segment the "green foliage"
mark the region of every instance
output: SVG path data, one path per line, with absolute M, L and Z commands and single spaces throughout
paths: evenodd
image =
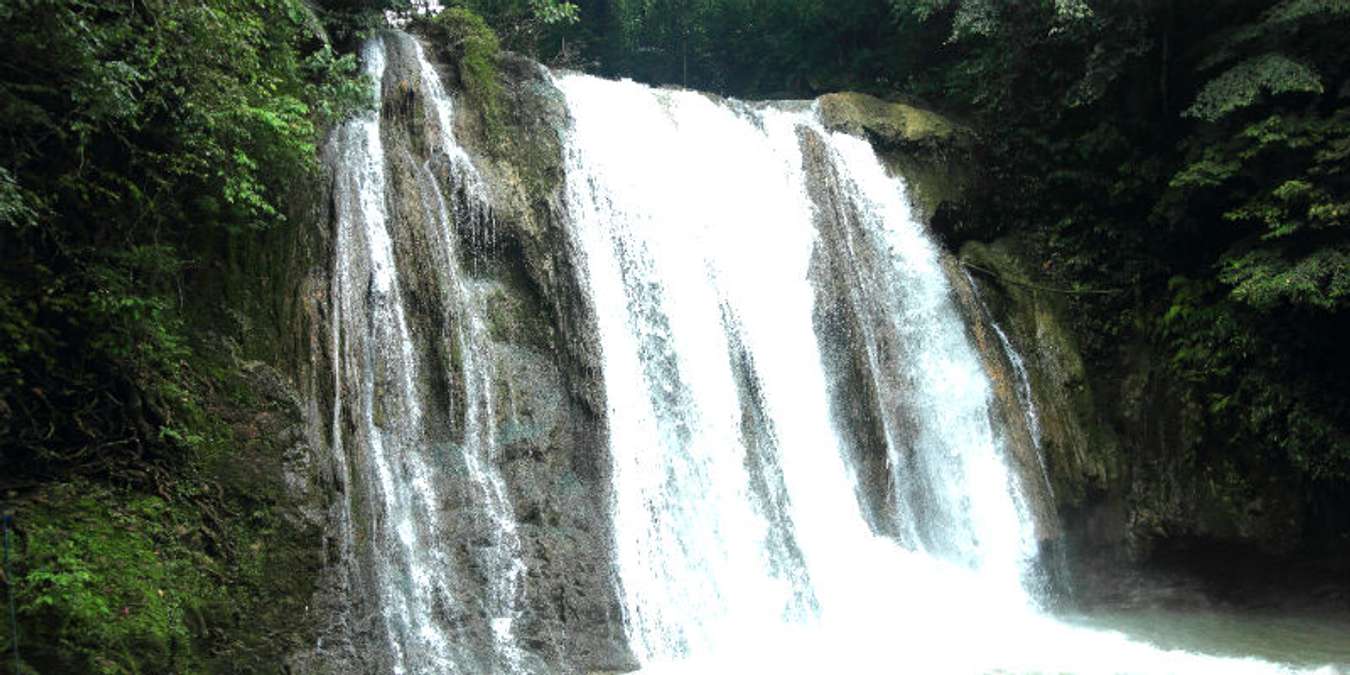
M 491 28 L 503 48 L 523 53 L 537 58 L 541 56 L 541 44 L 546 43 L 551 45 L 558 44 L 580 20 L 580 9 L 577 4 L 563 0 L 456 0 L 447 3 L 449 12 L 467 12 L 482 18 Z
M 356 112 L 372 108 L 376 103 L 373 99 L 373 88 L 362 74 L 355 53 L 339 54 L 327 43 L 305 57 L 302 65 L 305 85 L 304 99 L 309 102 L 310 110 L 318 129 L 330 128 Z
M 532 15 L 539 23 L 546 26 L 563 25 L 571 25 L 577 23 L 580 17 L 578 7 L 573 3 L 560 0 L 530 0 L 529 4 Z
M 426 4 L 424 0 L 312 0 L 309 4 L 313 7 L 317 19 L 315 27 L 321 30 L 326 29 L 332 40 L 343 52 L 353 52 L 363 40 L 375 31 L 388 27 L 387 14 L 404 14 L 412 12 Z
M 1343 309 L 1350 297 L 1350 253 L 1343 244 L 1333 248 L 1320 248 L 1301 256 L 1288 256 L 1277 250 L 1259 249 L 1240 255 L 1224 257 L 1218 278 L 1232 288 L 1231 296 L 1234 300 L 1261 310 L 1271 310 L 1283 305 L 1301 305 L 1328 311 Z
M 0 167 L 0 226 L 7 226 L 17 228 L 21 228 L 32 225 L 37 220 L 37 213 L 33 205 L 34 197 L 19 186 L 14 177 L 7 168 Z
M 837 89 L 850 88 L 882 93 L 900 73 L 910 46 L 920 45 L 907 31 L 918 28 L 917 22 L 895 23 L 888 5 L 871 0 L 843 0 L 827 3 L 811 0 L 760 1 L 750 0 L 632 0 L 607 3 L 605 11 L 583 12 L 583 24 L 592 23 L 605 27 L 605 34 L 595 39 L 601 71 L 656 83 L 671 83 L 743 96 L 796 97 Z
M 1343 110 L 1326 117 L 1295 112 L 1272 114 L 1244 126 L 1234 125 L 1223 139 L 1190 144 L 1193 158 L 1171 181 L 1167 217 L 1194 210 L 1199 203 L 1220 210 L 1221 220 L 1227 223 L 1233 245 L 1217 259 L 1218 278 L 1232 287 L 1231 298 L 1261 310 L 1276 310 L 1283 306 L 1338 311 L 1345 309 L 1347 279 L 1350 275 L 1345 256 L 1348 245 L 1345 230 L 1350 221 L 1350 196 L 1346 190 L 1344 162 L 1350 143 L 1350 119 Z
M 1345 174 L 1350 128 L 1346 102 L 1348 54 L 1337 45 L 1350 17 L 1350 3 L 1312 0 L 1274 3 L 1227 2 L 1202 8 L 1181 3 L 1093 3 L 1091 12 L 1064 12 L 1048 3 L 933 2 L 898 3 L 951 28 L 951 41 L 963 58 L 944 70 L 949 100 L 961 101 L 990 127 L 989 172 L 1001 182 L 982 207 L 1006 228 L 1028 231 L 1046 257 L 1044 270 L 1062 283 L 1137 289 L 1134 303 L 1092 298 L 1076 299 L 1099 361 L 1109 361 L 1124 339 L 1153 340 L 1170 355 L 1172 369 L 1207 410 L 1204 442 L 1224 448 L 1216 460 L 1241 473 L 1262 470 L 1307 488 L 1309 504 L 1346 491 L 1350 478 L 1350 430 L 1340 383 L 1349 373 L 1334 336 L 1345 329 L 1350 278 L 1350 242 L 1346 236 L 1350 183 Z M 1174 101 L 1192 102 L 1178 114 Z
M 239 372 L 218 367 L 210 380 L 195 381 L 196 398 L 209 400 L 211 415 L 200 409 L 184 428 L 201 431 L 192 459 L 171 469 L 144 464 L 124 475 L 115 487 L 106 481 L 70 478 L 24 492 L 10 505 L 17 505 L 14 571 L 25 665 L 37 672 L 146 673 L 177 672 L 258 672 L 273 669 L 281 656 L 301 647 L 310 624 L 300 610 L 311 600 L 319 563 L 317 532 L 298 529 L 279 515 L 285 507 L 278 444 L 262 439 L 242 443 L 218 417 L 269 409 L 268 417 L 286 413 L 257 398 Z M 0 636 L 0 649 L 5 648 L 7 632 Z
M 0 44 L 0 125 L 0 355 L 0 488 L 51 485 L 18 509 L 23 552 L 17 570 L 25 660 L 40 672 L 144 673 L 259 670 L 276 665 L 278 641 L 301 630 L 294 601 L 304 602 L 313 571 L 301 574 L 302 540 L 277 522 L 259 493 L 267 482 L 248 480 L 246 499 L 196 476 L 221 475 L 233 460 L 267 467 L 268 457 L 236 445 L 212 392 L 238 375 L 222 371 L 204 378 L 203 319 L 221 311 L 228 280 L 276 271 L 234 269 L 236 252 L 259 248 L 288 227 L 286 215 L 318 182 L 315 147 L 324 128 L 371 101 L 353 57 L 332 51 L 302 0 L 107 3 L 84 0 L 0 2 L 7 37 Z M 274 562 L 291 573 L 264 576 Z M 231 529 L 223 529 L 218 514 L 231 512 Z
M 991 35 L 996 32 L 999 24 L 998 18 L 999 10 L 998 6 L 990 0 L 967 0 L 963 1 L 945 0 L 919 0 L 915 2 L 893 2 L 897 12 L 908 10 L 914 12 L 919 18 L 927 20 L 949 8 L 953 13 L 952 26 L 952 40 L 978 35 Z
M 206 574 L 208 567 L 185 551 L 179 541 L 181 532 L 195 526 L 158 496 L 119 500 L 109 490 L 91 484 L 75 483 L 59 489 L 48 497 L 58 502 L 27 528 L 26 551 L 20 562 L 25 572 L 19 581 L 22 622 L 27 629 L 26 659 L 70 672 L 117 673 L 195 671 L 188 618 L 223 591 Z
M 1191 392 L 1206 406 L 1209 439 L 1223 444 L 1226 455 L 1221 461 L 1268 475 L 1293 472 L 1311 488 L 1334 486 L 1350 480 L 1350 441 L 1342 421 L 1348 412 L 1346 402 L 1325 389 L 1339 386 L 1335 372 L 1318 372 L 1327 352 L 1338 348 L 1333 326 L 1318 318 L 1305 319 L 1311 327 L 1323 330 L 1301 344 L 1289 345 L 1285 327 L 1264 322 L 1248 308 L 1225 300 L 1226 289 L 1217 280 L 1176 277 L 1169 284 L 1173 302 L 1159 323 L 1160 334 L 1172 348 L 1172 370 L 1192 386 Z M 1308 497 L 1315 497 L 1319 491 L 1311 489 Z
M 875 0 L 845 0 L 829 3 L 812 0 L 457 0 L 445 4 L 481 15 L 500 38 L 502 47 L 559 65 L 591 69 L 607 75 L 620 75 L 654 83 L 673 83 L 736 94 L 792 96 L 838 88 L 845 82 L 856 88 L 878 91 L 901 70 L 892 60 L 910 53 L 909 29 L 919 29 L 918 22 L 894 23 L 889 5 Z
M 96 466 L 151 449 L 158 456 L 171 456 L 181 444 L 162 432 L 181 405 L 161 392 L 178 380 L 191 354 L 182 319 L 186 289 L 222 239 L 245 239 L 284 223 L 288 199 L 317 178 L 316 145 L 323 128 L 369 102 L 367 83 L 359 81 L 354 57 L 338 55 L 323 41 L 323 29 L 302 0 L 214 0 L 190 3 L 168 2 L 108 3 L 91 0 L 36 0 L 0 3 L 0 19 L 9 28 L 0 46 L 0 107 L 5 132 L 0 139 L 0 247 L 7 257 L 0 275 L 0 462 L 5 472 L 25 472 L 71 464 Z
M 956 41 L 977 36 L 991 37 L 1001 32 L 1007 25 L 1006 17 L 1025 8 L 995 0 L 891 0 L 892 7 L 898 14 L 911 13 L 924 21 L 945 13 L 951 13 L 951 40 Z M 1033 4 L 1053 18 L 1049 26 L 1053 30 L 1058 30 L 1068 24 L 1085 21 L 1094 17 L 1094 12 L 1086 0 L 1040 0 Z
M 1250 106 L 1257 101 L 1260 94 L 1308 93 L 1319 94 L 1323 92 L 1322 84 L 1316 71 L 1303 64 L 1277 53 L 1268 53 L 1242 62 L 1210 81 L 1200 90 L 1193 105 L 1185 111 L 1185 115 L 1209 121 L 1215 121 L 1236 110 Z

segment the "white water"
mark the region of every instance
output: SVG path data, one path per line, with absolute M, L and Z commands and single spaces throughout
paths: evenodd
M 514 515 L 501 474 L 494 466 L 498 460 L 494 403 L 492 393 L 494 371 L 482 311 L 457 268 L 457 247 L 451 234 L 453 215 L 429 166 L 423 166 L 425 193 L 434 196 L 437 231 L 445 236 L 440 242 L 447 254 L 445 268 L 451 273 L 449 306 L 457 308 L 462 312 L 450 330 L 463 360 L 465 414 L 462 453 L 470 477 L 482 498 L 484 510 L 498 536 L 498 546 L 480 549 L 486 566 L 495 576 L 489 587 L 488 610 L 494 646 L 500 658 L 498 665 L 506 672 L 519 672 L 523 655 L 513 635 L 525 570 L 521 557 L 521 546 Z M 452 101 L 443 88 L 439 75 L 427 59 L 421 43 L 413 42 L 424 90 L 435 114 L 435 129 L 439 132 L 438 157 L 448 163 L 450 181 L 461 191 L 459 217 L 472 219 L 471 232 L 483 232 L 487 219 L 487 197 L 483 182 L 467 155 L 454 139 Z
M 557 78 L 573 120 L 565 136 L 566 198 L 570 232 L 596 312 L 601 344 L 613 467 L 616 561 L 628 636 L 646 672 L 707 672 L 1268 672 L 1272 664 L 1159 650 L 1112 633 L 1069 627 L 1041 614 L 1023 584 L 1035 553 L 1033 527 L 990 419 L 991 387 L 963 330 L 934 246 L 912 214 L 901 182 L 888 174 L 864 140 L 824 131 L 812 109 L 757 108 L 578 75 Z M 812 323 L 816 293 L 811 277 L 822 211 L 850 214 L 862 234 L 849 243 L 889 263 L 860 274 L 854 293 L 886 319 L 871 329 L 900 345 L 908 425 L 888 431 L 887 453 L 900 530 L 914 533 L 907 546 L 873 533 L 859 506 L 856 474 L 831 415 L 821 351 Z M 835 204 L 812 203 L 802 137 L 819 138 Z M 873 372 L 876 382 L 895 375 Z
M 337 467 L 350 481 L 345 536 L 369 558 L 379 620 L 389 654 L 387 669 L 397 673 L 476 672 L 484 657 L 472 651 L 472 630 L 489 633 L 493 672 L 518 672 L 522 656 L 513 634 L 524 572 L 514 518 L 497 465 L 492 387 L 493 365 L 478 307 L 461 275 L 453 218 L 482 216 L 482 184 L 467 156 L 453 139 L 453 106 L 420 46 L 406 36 L 396 34 L 371 39 L 362 51 L 366 74 L 380 87 L 391 49 L 386 41 L 401 40 L 413 52 L 428 106 L 431 159 L 421 164 L 417 175 L 424 204 L 400 206 L 422 209 L 436 235 L 422 254 L 433 262 L 445 315 L 432 318 L 437 338 L 454 343 L 459 356 L 460 388 L 451 395 L 451 405 L 460 407 L 461 441 L 447 449 L 453 429 L 431 426 L 427 419 L 456 420 L 455 411 L 428 411 L 425 382 L 433 378 L 455 379 L 420 354 L 410 324 L 390 227 L 389 176 L 380 115 L 376 110 L 346 123 L 338 132 L 335 184 L 336 248 L 333 335 L 335 394 L 332 435 Z M 451 516 L 485 523 L 492 541 L 474 546 L 470 558 L 488 579 L 485 596 L 469 607 L 462 589 L 470 585 L 468 569 L 446 524 Z M 448 515 L 446 488 L 457 481 L 473 510 L 466 515 Z M 434 169 L 440 161 L 457 190 L 456 209 L 444 197 Z M 488 625 L 476 627 L 454 619 L 467 615 L 484 617 Z M 445 451 L 455 452 L 462 471 L 449 468 L 457 464 Z M 356 400 L 343 399 L 343 391 L 355 393 Z
M 411 659 L 423 660 L 448 669 L 453 664 L 447 640 L 434 620 L 433 602 L 453 597 L 448 585 L 456 581 L 433 542 L 439 538 L 436 518 L 428 517 L 438 496 L 423 455 L 403 450 L 423 444 L 412 351 L 387 225 L 384 155 L 378 111 L 348 122 L 340 131 L 343 156 L 336 179 L 338 228 L 336 281 L 344 340 L 338 373 L 360 373 L 357 406 L 366 459 L 355 470 L 366 475 L 374 498 L 368 505 L 373 522 L 381 522 L 383 531 L 369 535 L 378 561 L 375 568 L 388 643 L 398 671 Z M 362 50 L 366 74 L 379 83 L 384 75 L 385 57 L 383 39 L 373 39 Z M 338 386 L 334 425 L 339 428 L 343 404 Z M 384 420 L 376 421 L 377 405 Z M 335 446 L 343 436 L 337 429 Z

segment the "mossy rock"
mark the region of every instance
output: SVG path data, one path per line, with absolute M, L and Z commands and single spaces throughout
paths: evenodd
M 960 261 L 980 283 L 982 295 L 998 323 L 1003 326 L 1025 361 L 1042 421 L 1043 450 L 1061 509 L 1081 506 L 1089 494 L 1120 488 L 1125 463 L 1116 435 L 1099 414 L 1093 388 L 1076 338 L 1069 328 L 1064 297 L 1049 286 L 1038 283 L 1020 254 L 1017 242 L 1002 240 L 991 243 L 968 242 L 960 250 Z
M 829 129 L 866 137 L 882 149 L 894 149 L 912 152 L 945 152 L 970 150 L 976 139 L 974 132 L 935 112 L 906 104 L 889 102 L 869 95 L 855 92 L 844 92 L 824 95 L 818 99 L 822 122 Z
M 216 570 L 214 561 L 195 559 L 183 542 L 192 540 L 201 523 L 161 497 L 119 492 L 78 480 L 31 495 L 19 512 L 22 542 L 14 571 L 18 593 L 21 642 L 26 665 L 44 672 L 168 672 L 200 668 L 186 619 L 221 592 L 208 575 Z
M 939 230 L 947 229 L 944 222 L 960 212 L 975 175 L 971 168 L 971 157 L 977 138 L 973 131 L 935 112 L 906 104 L 889 102 L 869 95 L 853 92 L 826 94 L 818 99 L 821 121 L 828 129 L 865 138 L 872 144 L 891 172 L 904 177 L 910 198 L 919 218 Z
M 108 465 L 104 472 L 82 472 L 4 493 L 2 507 L 14 512 L 17 525 L 13 566 L 24 672 L 156 673 L 161 672 L 262 672 L 314 640 L 315 625 L 304 609 L 315 591 L 322 564 L 322 537 L 317 527 L 300 516 L 302 495 L 288 489 L 284 456 L 298 444 L 299 414 L 282 377 L 270 369 L 248 363 L 224 364 L 230 355 L 202 346 L 188 365 L 199 374 L 184 396 L 174 427 L 163 428 L 168 441 L 139 463 Z

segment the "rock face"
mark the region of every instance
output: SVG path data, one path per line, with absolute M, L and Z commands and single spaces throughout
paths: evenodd
M 1064 530 L 1063 543 L 1083 602 L 1201 601 L 1198 590 L 1186 598 L 1146 598 L 1151 592 L 1135 591 L 1138 571 L 1157 576 L 1141 586 L 1188 584 L 1214 593 L 1247 599 L 1292 580 L 1269 579 L 1270 570 L 1288 566 L 1301 529 L 1298 496 L 1272 478 L 1221 472 L 1202 461 L 1202 410 L 1171 377 L 1157 353 L 1147 344 L 1122 345 L 1115 364 L 1099 364 L 1096 372 L 1086 367 L 1067 317 L 1065 293 L 1033 283 L 1027 248 L 1013 237 L 990 243 L 968 242 L 960 250 L 960 261 L 971 273 L 990 313 L 1025 359 L 1040 420 L 1042 449 Z M 1305 573 L 1322 580 L 1327 574 L 1310 564 Z
M 1224 576 L 1222 560 L 1238 554 L 1249 560 L 1277 559 L 1297 548 L 1302 518 L 1297 494 L 1276 479 L 1217 471 L 1202 460 L 1206 453 L 1222 450 L 1200 447 L 1204 412 L 1170 376 L 1161 356 L 1147 343 L 1122 346 L 1116 362 L 1088 367 L 1077 344 L 1065 294 L 1035 283 L 1030 248 L 1013 237 L 985 244 L 970 239 L 983 236 L 965 198 L 980 186 L 973 167 L 979 141 L 973 132 L 930 111 L 854 93 L 840 93 L 818 99 L 822 120 L 828 128 L 868 137 L 892 170 L 908 179 L 911 198 L 935 235 L 955 254 L 943 260 L 957 300 L 1001 404 L 999 424 L 1010 438 L 1015 467 L 1034 506 L 1046 553 L 1078 570 L 1077 582 L 1089 594 L 1117 585 L 1120 572 L 1149 566 L 1149 560 L 1171 562 L 1204 575 Z M 857 409 L 836 411 L 856 434 L 876 436 L 876 424 Z M 833 315 L 820 323 L 825 341 L 851 334 L 847 317 Z M 864 401 L 871 390 L 867 382 L 845 376 L 836 386 L 857 390 Z M 1035 420 L 1016 414 L 1031 405 Z M 857 351 L 842 350 L 843 359 L 857 358 Z M 837 363 L 836 373 L 855 372 Z M 846 311 L 833 304 L 828 312 Z
M 823 95 L 818 101 L 822 122 L 829 129 L 866 137 L 876 146 L 886 150 L 943 154 L 963 146 L 968 149 L 974 140 L 973 132 L 934 112 L 902 103 L 888 102 L 869 95 L 850 92 Z
M 895 482 L 885 448 L 908 448 L 920 422 L 912 397 L 913 374 L 904 367 L 906 359 L 917 358 L 915 337 L 893 326 L 895 309 L 857 290 L 879 284 L 893 264 L 889 252 L 868 244 L 860 214 L 838 195 L 839 178 L 831 173 L 821 141 L 809 133 L 803 137 L 809 189 L 814 203 L 836 205 L 835 209 L 824 209 L 816 216 L 820 239 L 811 267 L 816 293 L 815 329 L 823 348 L 834 410 L 841 432 L 850 436 L 844 445 L 859 453 L 852 461 L 858 467 L 864 505 L 876 529 L 892 537 L 903 534 L 890 528 L 907 517 L 894 511 L 908 496 L 892 494 Z M 1014 473 L 1034 515 L 1039 541 L 1054 541 L 1060 536 L 1056 510 L 1043 478 L 1043 468 L 1024 416 L 1011 364 L 991 331 L 988 317 L 950 254 L 939 250 L 938 257 L 961 312 L 961 317 L 993 388 L 992 424 L 1012 454 Z M 883 149 L 883 159 L 895 169 L 918 162 L 936 163 L 933 157 Z M 918 472 L 917 466 L 908 466 L 906 472 Z
M 1258 476 L 1222 474 L 1204 464 L 1200 442 L 1204 411 L 1168 376 L 1166 365 L 1148 343 L 1123 346 L 1118 361 L 1088 370 L 1067 316 L 1067 295 L 1035 283 L 1029 248 L 1015 238 L 979 243 L 965 198 L 975 187 L 977 173 L 971 169 L 979 140 L 973 132 L 932 112 L 855 93 L 839 93 L 819 98 L 820 117 L 828 128 L 867 137 L 895 171 L 908 179 L 912 200 L 940 240 L 960 253 L 945 260 L 955 294 L 998 397 L 1020 477 L 1039 508 L 1040 537 L 1054 549 L 1075 559 L 1095 558 L 1097 567 L 1130 567 L 1154 557 L 1173 556 L 1177 547 L 1198 554 L 1210 547 L 1205 542 L 1246 547 L 1276 556 L 1297 545 L 1301 516 L 1290 487 Z M 854 410 L 837 411 L 857 434 L 873 433 L 874 424 Z M 1013 413 L 1029 404 L 1036 410 L 1035 425 Z M 836 384 L 867 394 L 868 384 L 850 379 Z M 1021 359 L 1027 382 L 1022 384 L 1009 352 Z M 835 315 L 822 325 L 850 325 Z
M 489 134 L 476 101 L 456 101 L 453 135 L 472 154 L 474 175 L 445 153 L 450 137 L 438 116 L 438 93 L 424 70 L 430 63 L 409 35 L 383 35 L 382 102 L 377 121 L 382 206 L 391 259 L 369 261 L 353 248 L 378 247 L 378 236 L 359 232 L 371 217 L 353 214 L 352 185 L 334 185 L 334 200 L 320 220 L 326 229 L 308 236 L 314 245 L 298 327 L 306 336 L 310 357 L 298 370 L 307 387 L 309 428 L 318 452 L 310 479 L 328 498 L 328 579 L 314 601 L 335 618 L 318 646 L 291 659 L 296 672 L 389 671 L 401 662 L 432 669 L 446 655 L 429 646 L 421 655 L 411 639 L 404 655 L 385 632 L 407 630 L 389 617 L 388 589 L 400 586 L 392 566 L 433 565 L 452 601 L 413 611 L 457 646 L 448 661 L 469 670 L 495 671 L 509 658 L 533 673 L 632 669 L 611 576 L 604 404 L 585 296 L 577 290 L 559 214 L 561 102 L 537 64 L 507 56 L 500 65 L 503 93 L 501 127 Z M 411 454 L 421 455 L 438 500 L 406 521 L 435 559 L 411 563 L 388 533 L 401 514 L 373 475 L 413 471 Z M 339 137 L 331 161 L 336 181 L 349 180 L 335 163 L 353 161 Z M 508 615 L 513 653 L 495 632 Z M 395 278 L 380 283 L 379 269 L 394 268 Z M 399 325 L 407 333 L 403 342 L 387 335 Z
M 968 332 L 991 382 L 996 403 L 994 425 L 1002 429 L 1008 443 L 1010 465 L 1020 482 L 1021 492 L 1027 497 L 1036 525 L 1043 558 L 1053 555 L 1063 534 L 1055 487 L 1051 482 L 1045 446 L 1044 406 L 1038 401 L 1036 383 L 1031 379 L 1022 350 L 1011 342 L 991 311 L 975 280 L 955 256 L 945 253 L 943 259 L 944 268 L 951 283 L 958 306 L 962 309 Z M 1057 573 L 1053 560 L 1047 559 L 1046 569 L 1052 576 Z
M 625 670 L 636 665 L 626 645 L 610 562 L 612 537 L 607 516 L 609 497 L 607 434 L 603 419 L 605 407 L 592 309 L 578 281 L 562 218 L 560 130 L 567 124 L 563 102 L 538 63 L 507 54 L 498 66 L 504 81 L 504 129 L 496 143 L 480 126 L 482 116 L 460 115 L 461 130 L 491 191 L 493 243 L 476 255 L 479 287 L 498 364 L 493 385 L 504 461 L 503 471 L 517 518 L 528 575 L 526 601 L 530 617 L 520 632 L 524 646 L 556 660 L 552 670 Z
M 1013 348 L 1024 358 L 1034 406 L 1038 413 L 1040 454 L 1046 464 L 1047 474 L 1062 521 L 1071 538 L 1095 546 L 1124 533 L 1120 501 L 1102 499 L 1120 479 L 1122 469 L 1116 435 L 1098 421 L 1096 405 L 1076 341 L 1064 323 L 1060 297 L 1020 281 L 1028 278 L 1005 246 L 969 242 L 960 250 L 960 264 L 972 274 L 970 278 L 992 320 L 1001 326 Z

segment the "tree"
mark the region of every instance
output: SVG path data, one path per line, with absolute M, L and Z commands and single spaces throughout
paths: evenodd
M 283 223 L 291 186 L 303 186 L 316 170 L 315 146 L 322 127 L 368 101 L 367 87 L 357 78 L 355 58 L 338 56 L 323 40 L 323 30 L 301 0 L 107 3 L 90 0 L 35 0 L 0 4 L 0 19 L 10 28 L 0 47 L 0 103 L 5 133 L 0 134 L 0 248 L 7 258 L 0 274 L 0 440 L 5 471 L 74 463 L 102 466 L 151 451 L 169 456 L 182 438 L 180 404 L 191 400 L 180 384 L 189 353 L 179 290 L 194 263 L 214 253 L 223 240 L 244 239 Z

